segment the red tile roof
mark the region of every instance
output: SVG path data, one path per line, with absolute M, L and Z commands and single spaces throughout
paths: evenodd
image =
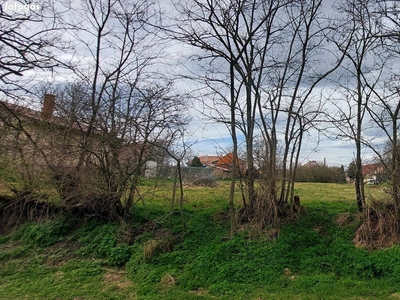
M 221 168 L 221 169 L 230 170 L 233 162 L 233 155 L 232 153 L 228 153 L 228 154 L 222 157 L 216 162 L 215 166 Z M 244 161 L 239 158 L 237 158 L 237 165 L 239 169 L 241 172 L 245 172 L 246 168 Z
M 230 171 L 232 165 L 233 159 L 233 153 L 229 153 L 223 156 L 198 156 L 199 159 L 202 164 L 209 167 L 213 167 L 222 170 L 226 171 Z M 238 167 L 241 172 L 245 172 L 246 170 L 245 162 L 242 160 L 238 158 L 237 163 Z
M 381 165 L 378 163 L 373 163 L 375 164 L 370 164 L 362 166 L 362 171 L 363 175 L 367 175 L 377 171 L 378 169 Z
M 203 165 L 211 165 L 217 162 L 220 157 L 218 156 L 200 156 L 198 157 L 200 161 Z

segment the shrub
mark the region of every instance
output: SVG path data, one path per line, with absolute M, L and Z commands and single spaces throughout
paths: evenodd
M 355 245 L 372 250 L 390 247 L 396 244 L 400 244 L 400 224 L 398 220 L 396 210 L 394 205 L 376 201 L 375 201 L 366 207 L 365 219 L 356 232 L 353 241 Z

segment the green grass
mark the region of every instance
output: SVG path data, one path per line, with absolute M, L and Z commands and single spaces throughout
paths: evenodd
M 296 222 L 284 226 L 276 240 L 267 239 L 268 230 L 262 233 L 267 238 L 254 238 L 250 228 L 241 228 L 237 236 L 230 239 L 227 194 L 229 182 L 220 182 L 218 188 L 205 188 L 185 187 L 183 218 L 176 205 L 172 214 L 170 210 L 171 182 L 162 182 L 159 190 L 147 194 L 145 200 L 136 204 L 132 223 L 121 225 L 94 220 L 80 224 L 63 218 L 38 224 L 33 223 L 27 224 L 11 234 L 0 238 L 0 299 L 395 299 L 400 298 L 400 246 L 372 252 L 354 247 L 351 241 L 359 224 L 354 202 L 354 188 L 350 185 L 304 183 L 296 184 L 296 192 L 309 213 Z M 367 187 L 369 193 L 382 197 L 379 187 Z M 240 196 L 238 192 L 236 205 L 240 206 Z

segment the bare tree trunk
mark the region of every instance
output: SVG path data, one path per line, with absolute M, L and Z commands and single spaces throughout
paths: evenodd
M 182 222 L 183 228 L 184 230 L 186 227 L 186 223 L 184 214 L 183 209 L 184 194 L 183 185 L 183 181 L 181 169 L 181 159 L 177 160 L 177 170 L 179 186 L 180 195 L 180 199 L 179 204 Z
M 362 84 L 361 80 L 362 76 L 360 69 L 356 67 L 357 69 L 357 118 L 356 137 L 355 141 L 356 147 L 356 166 L 357 172 L 355 180 L 356 190 L 356 196 L 358 211 L 362 212 L 365 206 L 364 181 L 362 168 L 361 147 L 362 122 L 365 110 L 363 108 Z
M 231 178 L 229 194 L 229 207 L 231 226 L 230 233 L 231 237 L 235 236 L 237 227 L 236 220 L 235 204 L 234 204 L 237 169 L 237 164 L 238 150 L 236 130 L 236 109 L 235 111 L 236 104 L 234 84 L 234 61 L 230 61 L 230 98 L 231 106 L 230 104 L 231 111 L 230 109 L 231 117 L 231 124 L 230 126 L 233 145 L 233 151 L 232 153 L 233 157 L 232 161 Z
M 355 184 L 356 196 L 357 208 L 359 212 L 363 211 L 365 205 L 364 186 L 362 170 L 361 149 L 361 145 L 360 141 L 356 141 L 356 165 Z
M 391 171 L 391 175 L 392 187 L 393 199 L 396 211 L 397 218 L 400 223 L 400 165 L 399 155 L 400 155 L 398 140 L 397 117 L 399 115 L 400 109 L 400 104 L 398 104 L 395 111 L 393 115 L 396 120 L 393 120 L 392 135 L 392 150 Z

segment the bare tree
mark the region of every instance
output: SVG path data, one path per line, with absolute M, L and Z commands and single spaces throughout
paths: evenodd
M 377 99 L 370 104 L 368 110 L 375 125 L 377 125 L 379 129 L 380 137 L 385 136 L 389 145 L 384 152 L 379 151 L 379 147 L 371 143 L 367 144 L 374 150 L 375 154 L 379 157 L 381 162 L 390 175 L 391 183 L 391 193 L 392 199 L 398 213 L 400 206 L 400 176 L 399 167 L 400 163 L 399 140 L 399 133 L 400 125 L 399 121 L 400 115 L 400 103 L 398 100 L 400 96 L 399 82 L 396 75 L 393 75 L 387 83 L 387 90 L 375 95 Z
M 93 174 L 97 174 L 100 191 L 111 205 L 118 210 L 120 215 L 122 209 L 128 215 L 135 201 L 133 196 L 136 191 L 137 181 L 152 146 L 146 142 L 164 137 L 162 128 L 167 124 L 178 122 L 180 106 L 168 93 L 173 85 L 160 79 L 155 83 L 151 76 L 152 65 L 159 56 L 160 50 L 155 47 L 155 35 L 149 31 L 148 25 L 155 17 L 152 4 L 145 0 L 133 3 L 117 1 L 82 1 L 82 8 L 76 10 L 68 21 L 71 28 L 70 33 L 73 37 L 76 49 L 85 54 L 80 65 L 72 70 L 82 86 L 86 87 L 84 101 L 86 109 L 81 111 L 81 131 L 79 157 L 73 169 L 73 174 L 86 173 L 85 169 L 94 168 Z M 79 178 L 69 178 L 75 186 L 74 180 L 80 182 Z M 126 199 L 121 198 L 124 193 L 128 195 Z
M 365 144 L 379 157 L 382 164 L 390 176 L 392 186 L 391 191 L 392 200 L 397 212 L 397 217 L 399 220 L 400 192 L 400 181 L 399 166 L 400 162 L 399 153 L 399 127 L 400 105 L 398 100 L 400 95 L 399 82 L 399 75 L 396 66 L 399 62 L 400 52 L 398 40 L 398 32 L 400 25 L 399 11 L 396 1 L 381 1 L 374 7 L 373 14 L 375 18 L 379 20 L 379 28 L 374 33 L 374 37 L 378 39 L 380 45 L 386 54 L 386 64 L 382 66 L 382 71 L 383 75 L 377 88 L 369 82 L 367 82 L 368 86 L 373 92 L 373 97 L 367 108 L 371 118 L 371 122 L 378 130 L 377 136 L 380 136 L 381 145 L 377 145 L 372 141 L 366 141 Z M 386 143 L 381 143 L 384 136 Z
M 82 149 L 82 142 L 72 145 L 73 153 L 78 154 L 75 165 L 71 167 L 71 160 L 65 160 L 66 164 L 57 167 L 62 196 L 65 201 L 71 200 L 76 201 L 75 194 L 77 190 L 75 180 L 78 180 L 89 193 L 86 198 L 101 196 L 113 201 L 111 206 L 117 209 L 116 213 L 129 214 L 135 204 L 142 199 L 141 193 L 138 189 L 139 179 L 142 175 L 147 160 L 158 160 L 156 150 L 167 141 L 172 142 L 175 138 L 170 133 L 174 128 L 184 126 L 187 122 L 185 116 L 184 99 L 171 94 L 169 85 L 164 86 L 150 85 L 146 87 L 131 89 L 122 85 L 121 89 L 111 104 L 108 99 L 101 104 L 95 124 L 93 132 L 89 137 L 91 145 Z M 80 84 L 74 84 L 63 89 L 58 95 L 59 103 L 59 114 L 80 141 L 87 136 L 87 123 L 91 118 L 92 111 L 85 95 L 91 88 Z M 83 166 L 79 166 L 81 157 L 81 151 L 85 151 L 86 158 Z M 72 185 L 74 193 L 67 187 Z M 97 198 L 97 202 L 102 200 Z
M 322 6 L 322 1 L 294 2 L 286 7 L 286 16 L 289 20 L 282 34 L 283 38 L 282 48 L 284 49 L 279 56 L 275 57 L 273 61 L 276 65 L 273 72 L 269 73 L 270 86 L 265 87 L 266 100 L 260 102 L 261 120 L 270 150 L 276 152 L 278 134 L 282 134 L 284 141 L 282 163 L 282 181 L 279 202 L 284 204 L 293 198 L 293 192 L 294 174 L 304 133 L 312 124 L 313 119 L 318 115 L 321 109 L 318 93 L 313 93 L 316 86 L 338 67 L 342 58 L 334 56 L 331 61 L 326 60 L 324 65 L 320 64 L 320 53 L 328 53 L 324 35 L 331 31 L 326 22 L 321 22 Z M 279 128 L 277 123 L 283 119 L 285 123 L 283 130 Z M 276 168 L 273 161 L 270 169 Z
M 218 98 L 230 113 L 228 118 L 219 116 L 219 120 L 229 125 L 233 143 L 233 156 L 237 158 L 237 129 L 244 134 L 246 142 L 247 174 L 246 178 L 248 203 L 251 207 L 256 200 L 255 184 L 255 171 L 253 153 L 253 144 L 257 107 L 256 102 L 260 95 L 260 88 L 263 82 L 264 76 L 266 53 L 270 46 L 270 40 L 275 31 L 279 31 L 280 25 L 273 27 L 275 15 L 285 5 L 285 1 L 238 1 L 227 3 L 216 1 L 192 1 L 175 3 L 176 10 L 180 13 L 175 19 L 179 26 L 173 32 L 173 37 L 199 48 L 206 52 L 197 56 L 202 61 L 209 61 L 215 69 L 206 73 L 205 80 L 208 87 L 217 94 Z M 232 227 L 234 226 L 233 205 L 233 196 L 237 167 L 234 159 L 230 193 L 230 200 Z M 219 92 L 221 84 L 229 91 L 226 95 Z M 217 72 L 219 72 L 219 76 L 210 77 Z
M 230 118 L 216 114 L 215 119 L 230 125 L 234 152 L 237 147 L 237 129 L 245 136 L 246 145 L 247 171 L 246 179 L 247 193 L 246 213 L 250 219 L 261 224 L 268 223 L 278 216 L 277 206 L 293 197 L 295 169 L 300 152 L 304 132 L 312 125 L 312 121 L 318 114 L 319 102 L 311 103 L 311 99 L 315 97 L 314 88 L 339 66 L 343 56 L 333 57 L 332 62 L 327 63 L 325 69 L 316 68 L 326 40 L 325 35 L 329 30 L 328 25 L 320 21 L 322 1 L 236 1 L 229 4 L 217 1 L 193 1 L 176 3 L 178 28 L 173 31 L 173 37 L 203 50 L 196 58 L 201 61 L 207 61 L 214 69 L 207 69 L 205 79 L 207 86 L 230 112 Z M 269 165 L 265 195 L 257 196 L 254 183 L 255 170 L 253 154 L 254 135 L 257 128 L 262 131 L 269 154 Z M 277 157 L 278 139 L 284 138 L 283 155 L 283 176 L 279 198 L 277 195 Z M 221 93 L 221 83 L 229 92 L 229 97 Z M 279 127 L 282 122 L 286 122 L 284 128 Z
M 40 155 L 47 169 L 52 175 L 64 205 L 68 207 L 81 207 L 114 219 L 128 215 L 136 201 L 138 180 L 147 160 L 151 159 L 158 142 L 165 142 L 175 126 L 182 126 L 187 123 L 184 104 L 186 98 L 173 94 L 173 82 L 160 75 L 155 65 L 161 57 L 161 50 L 157 45 L 160 41 L 149 24 L 156 21 L 157 13 L 153 2 L 145 0 L 133 3 L 118 0 L 106 1 L 82 1 L 80 6 L 75 6 L 73 14 L 66 14 L 61 17 L 66 38 L 73 44 L 75 51 L 73 60 L 79 62 L 69 68 L 67 83 L 47 87 L 46 92 L 57 93 L 56 110 L 46 117 L 25 111 L 23 115 L 35 120 L 39 125 L 34 135 L 20 114 L 11 107 L 2 104 L 7 115 L 15 118 L 9 124 L 23 136 Z M 12 42 L 7 49 L 10 59 L 3 59 L 5 73 L 1 78 L 3 80 L 35 67 L 51 67 L 50 63 L 56 54 L 48 49 L 62 35 L 52 36 L 50 29 L 26 38 L 16 31 L 32 18 L 28 15 L 14 21 L 19 23 L 4 32 L 12 36 Z M 47 138 L 40 140 L 39 124 L 46 124 Z M 12 61 L 18 63 L 9 71 Z M 24 46 L 25 42 L 32 41 L 32 45 Z M 66 159 L 52 159 L 57 155 Z M 48 16 L 57 17 L 54 12 Z M 6 37 L 0 42 L 7 42 Z M 18 55 L 22 56 L 13 60 Z
M 367 1 L 349 0 L 344 2 L 337 8 L 343 15 L 342 24 L 333 40 L 337 47 L 346 57 L 346 62 L 348 65 L 343 64 L 343 68 L 346 75 L 340 78 L 338 84 L 344 92 L 345 102 L 335 102 L 338 113 L 335 122 L 342 138 L 348 138 L 354 141 L 356 148 L 356 154 L 355 161 L 356 169 L 355 180 L 356 198 L 358 210 L 362 211 L 365 205 L 365 199 L 363 175 L 362 170 L 362 146 L 365 140 L 365 124 L 364 120 L 370 100 L 374 93 L 375 86 L 379 82 L 384 62 L 384 56 L 382 53 L 378 56 L 380 21 L 378 17 L 374 14 L 374 9 L 376 5 L 376 1 Z M 342 45 L 348 41 L 350 45 L 345 47 Z
M 59 57 L 59 53 L 68 49 L 69 45 L 61 38 L 63 30 L 60 21 L 61 12 L 57 10 L 51 2 L 47 1 L 43 1 L 39 4 L 33 4 L 29 1 L 13 2 L 7 2 L 3 3 L 0 8 L 0 20 L 1 24 L 0 29 L 0 80 L 2 84 L 0 91 L 3 95 L 14 98 L 29 91 L 33 84 L 34 74 L 38 71 L 53 70 L 54 68 L 66 64 Z M 25 8 L 21 9 L 23 3 Z

